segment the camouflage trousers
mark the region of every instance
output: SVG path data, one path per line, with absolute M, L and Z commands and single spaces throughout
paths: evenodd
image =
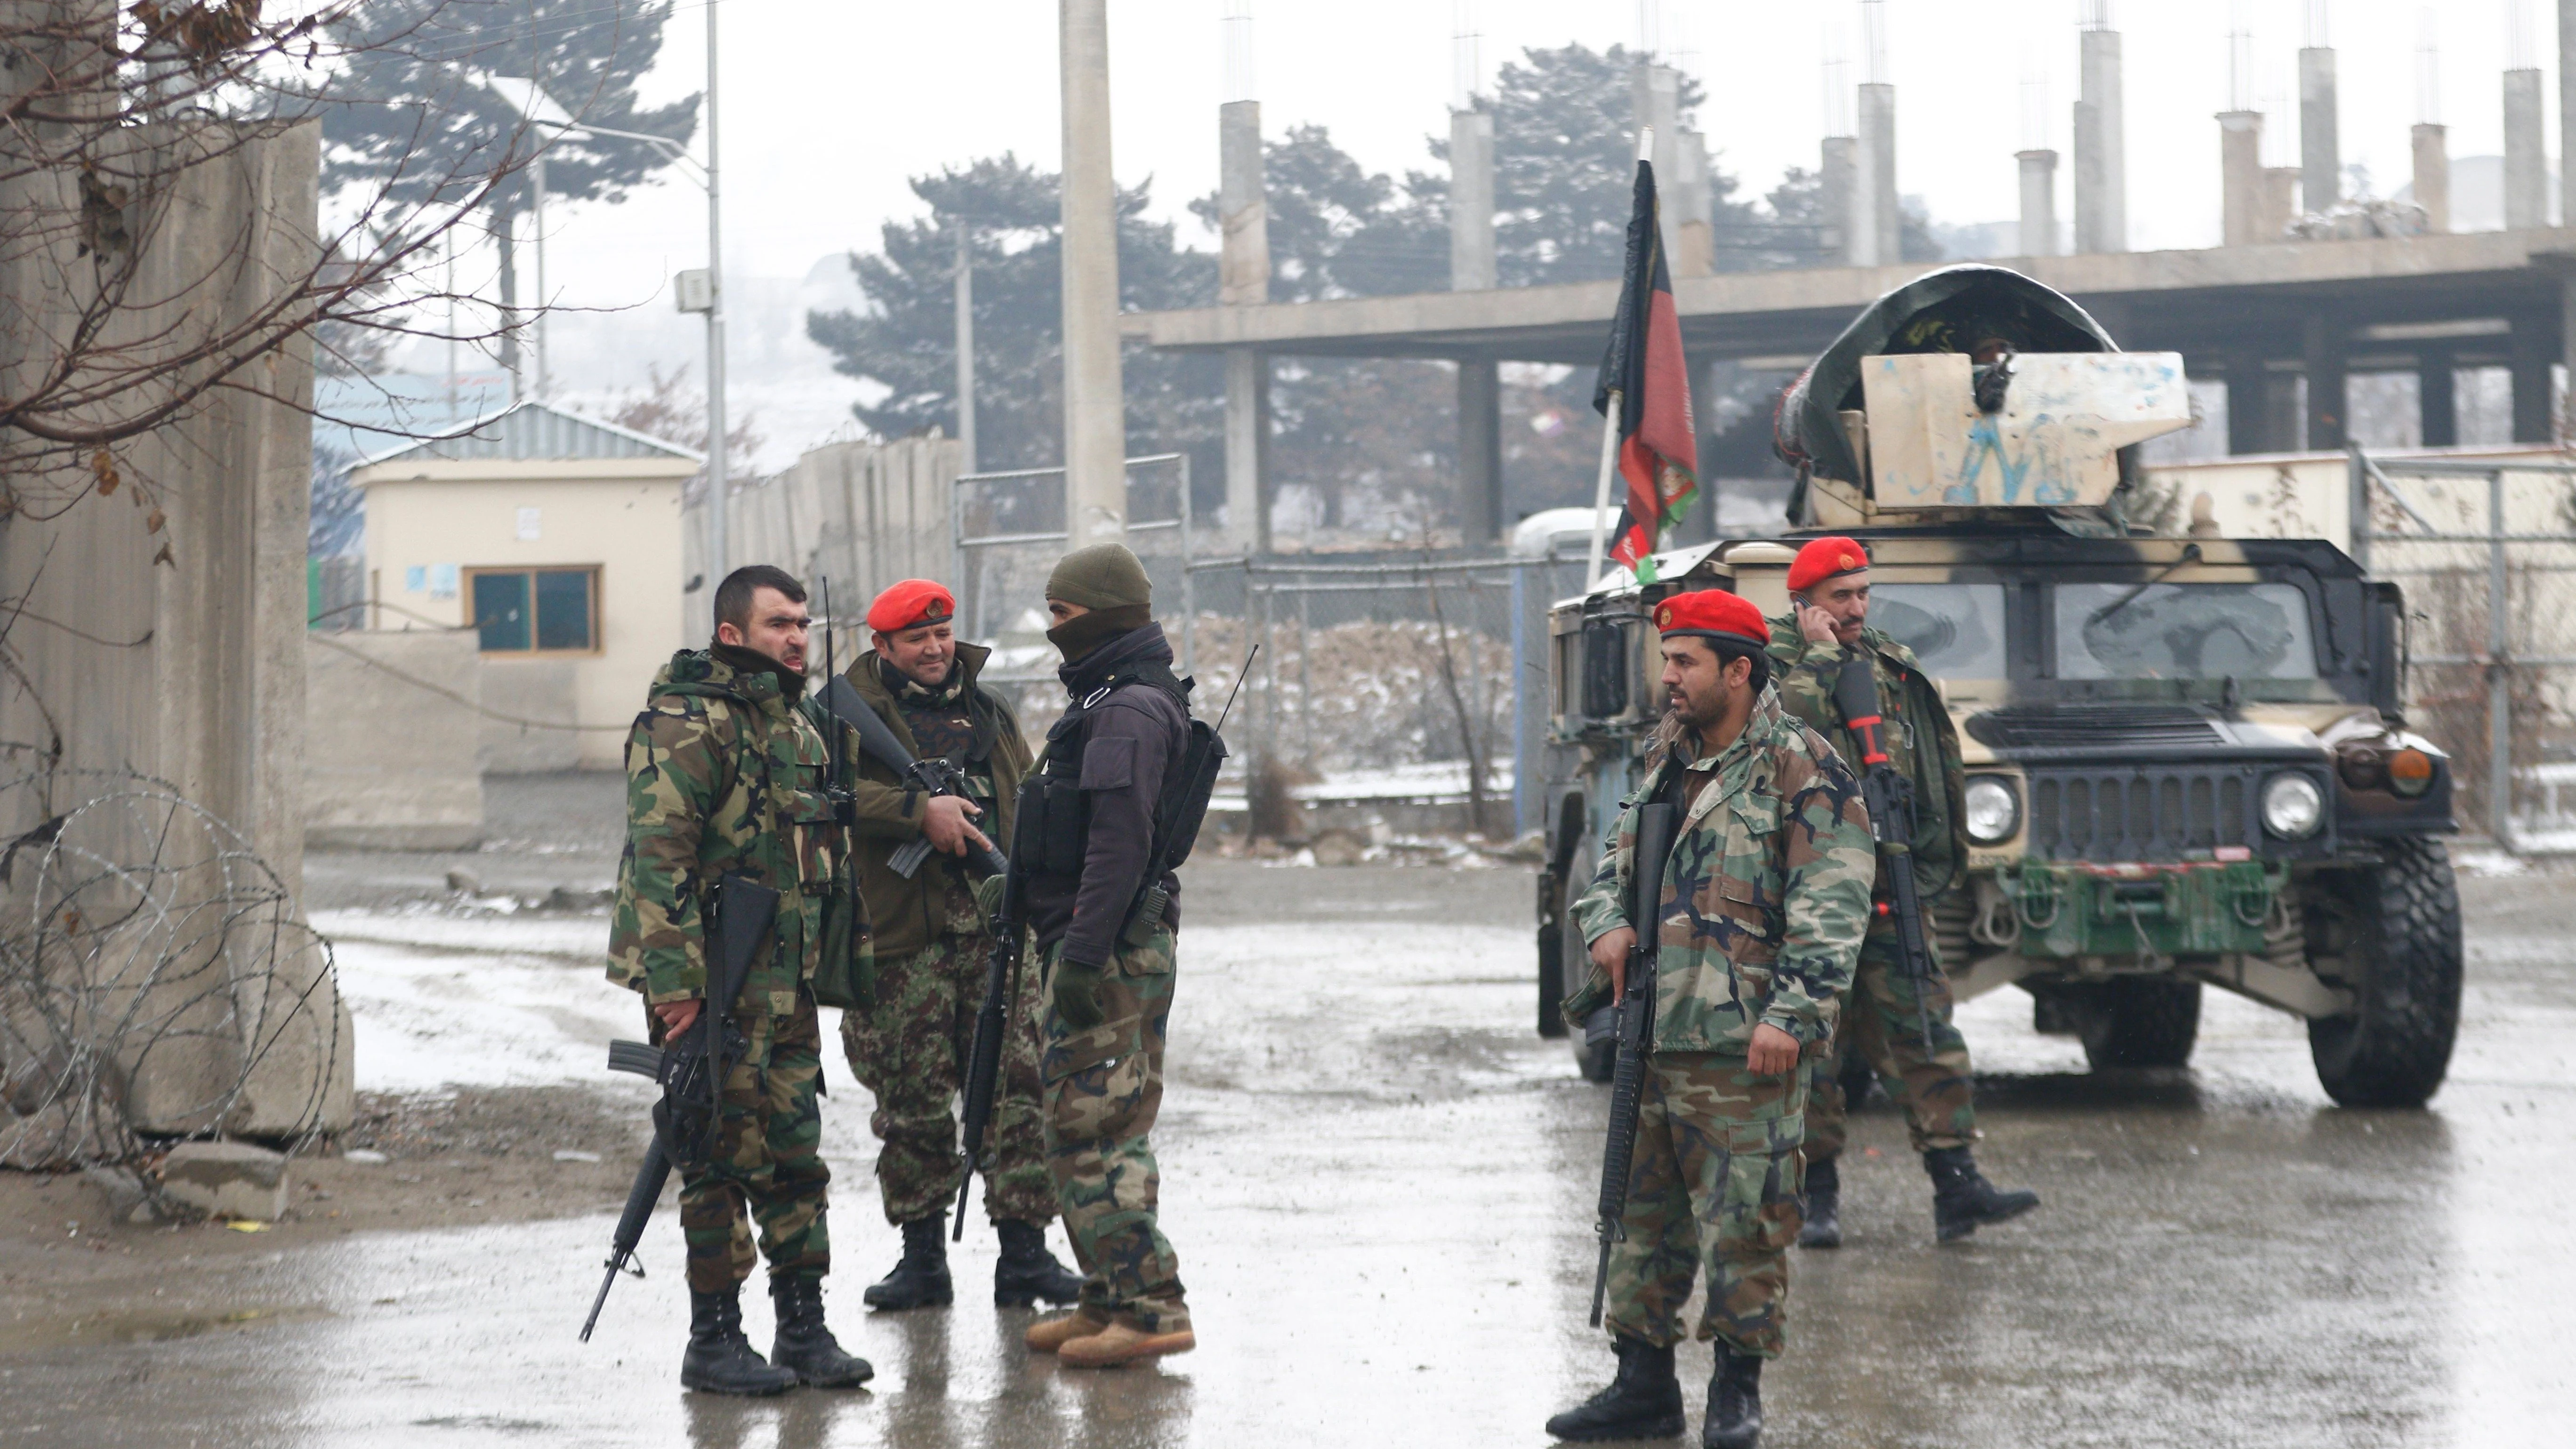
M 791 1271 L 829 1272 L 826 1206 L 829 1172 L 819 1153 L 820 1030 L 814 1000 L 800 990 L 794 1016 L 750 1013 L 736 1018 L 750 1046 L 723 1084 L 717 1153 L 701 1168 L 681 1171 L 680 1218 L 686 1247 L 688 1284 L 693 1292 L 725 1292 L 744 1282 L 754 1267 L 754 1243 L 745 1215 L 758 1226 L 758 1249 L 774 1275 Z
M 1783 1351 L 1788 1289 L 1787 1250 L 1799 1230 L 1806 1073 L 1797 1069 L 1775 1075 L 1750 1073 L 1743 1057 L 1691 1052 L 1657 1052 L 1648 1062 L 1623 1224 L 1625 1238 L 1612 1251 L 1604 1322 L 1615 1333 L 1664 1347 L 1682 1338 L 1681 1314 L 1705 1263 L 1707 1294 L 1696 1337 L 1721 1339 L 1740 1352 L 1774 1358 Z
M 985 936 L 941 934 L 928 948 L 907 955 L 877 958 L 872 1005 L 843 1012 L 841 1034 L 852 1072 L 877 1100 L 869 1124 L 882 1145 L 876 1168 L 886 1220 L 895 1225 L 940 1215 L 957 1193 L 961 1171 L 955 1103 L 960 1093 L 984 992 L 990 942 Z M 991 1221 L 1049 1222 L 1056 1214 L 1055 1192 L 1045 1162 L 1039 1107 L 1037 1008 L 1027 970 L 1017 972 L 985 1160 L 985 1210 Z
M 1159 1170 L 1148 1139 L 1161 1102 L 1166 1034 L 1175 984 L 1175 936 L 1156 929 L 1142 946 L 1122 943 L 1114 959 L 1099 971 L 1095 994 L 1099 1024 L 1077 1030 L 1055 1006 L 1054 991 L 1065 968 L 1052 948 L 1046 955 L 1049 1005 L 1044 1018 L 1042 1069 L 1046 1155 L 1070 1243 L 1084 1279 L 1080 1304 L 1085 1311 L 1152 1333 L 1181 1331 L 1191 1326 L 1175 1254 L 1156 1223 Z
M 1846 1102 L 1839 1075 L 1843 1052 L 1860 1051 L 1905 1110 L 1915 1152 L 1966 1146 L 1976 1138 L 1971 1059 L 1964 1038 L 1952 1022 L 1952 992 L 1936 956 L 1934 973 L 1918 1014 L 1918 992 L 1903 970 L 1893 925 L 1874 925 L 1866 937 L 1836 1031 L 1826 1050 L 1809 1062 L 1813 1076 L 1805 1149 L 1810 1164 L 1836 1160 L 1846 1145 Z M 1933 1044 L 1927 1052 L 1922 1029 L 1927 1013 Z

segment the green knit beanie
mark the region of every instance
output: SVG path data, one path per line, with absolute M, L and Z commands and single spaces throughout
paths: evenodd
M 1066 554 L 1055 567 L 1045 587 L 1045 598 L 1097 610 L 1126 606 L 1145 607 L 1151 604 L 1151 584 L 1138 557 L 1123 545 L 1104 542 Z

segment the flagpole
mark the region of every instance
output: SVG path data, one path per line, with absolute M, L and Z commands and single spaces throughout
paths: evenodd
M 1609 394 L 1596 486 L 1586 577 L 1586 591 L 1599 586 L 1605 553 L 1608 524 L 1604 515 L 1610 504 L 1612 483 L 1616 473 L 1619 424 L 1625 407 L 1622 390 L 1613 389 Z M 1653 152 L 1653 127 L 1640 127 L 1637 158 L 1640 163 L 1650 162 Z

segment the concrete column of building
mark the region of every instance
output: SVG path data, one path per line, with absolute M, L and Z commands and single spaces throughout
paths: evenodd
M 1676 278 L 1697 278 L 1712 275 L 1715 269 L 1715 246 L 1713 224 L 1713 195 L 1706 138 L 1695 130 L 1681 129 L 1676 136 L 1674 184 L 1668 200 L 1673 246 L 1670 256 L 1671 274 Z
M 1896 93 L 1893 84 L 1871 83 L 1858 88 L 1858 169 L 1853 222 L 1855 232 L 1866 231 L 1870 239 L 1868 257 L 1863 265 L 1889 265 L 1901 260 L 1901 215 L 1897 178 L 1896 137 Z
M 2559 68 L 2561 146 L 2559 151 L 2562 173 L 2567 167 L 2567 157 L 2576 156 L 2576 0 L 2559 0 L 2556 8 Z M 2562 216 L 2576 217 L 2576 212 L 2569 209 L 2563 198 L 2566 177 L 2562 176 Z
M 1470 547 L 1499 541 L 1505 528 L 1501 442 L 1501 406 L 1498 365 L 1493 358 L 1461 359 L 1457 369 L 1458 455 L 1461 488 L 1460 515 L 1463 540 Z
M 2458 441 L 2454 356 L 2447 349 L 2427 348 L 2417 355 L 2419 418 L 2419 440 L 2424 447 L 2454 447 Z
M 2450 175 L 2447 151 L 2447 127 L 2441 124 L 2419 123 L 2412 127 L 2412 192 L 2416 203 L 2425 213 L 2428 231 L 2446 234 L 2450 229 Z
M 1268 303 L 1271 270 L 1259 106 L 1258 100 L 1244 99 L 1226 103 L 1220 109 L 1220 305 L 1251 306 Z M 1230 349 L 1226 355 L 1226 409 L 1224 423 L 1228 543 L 1236 549 L 1257 553 L 1268 549 L 1268 494 L 1261 465 L 1266 452 L 1259 424 L 1268 375 L 1268 359 L 1253 349 Z
M 1677 254 L 1677 218 L 1673 194 L 1677 181 L 1679 73 L 1667 65 L 1641 64 L 1632 73 L 1632 132 L 1651 127 L 1654 133 L 1651 159 L 1658 189 L 1660 233 L 1667 260 Z
M 2224 378 L 2228 400 L 2228 453 L 2238 455 L 2273 451 L 2275 444 L 2267 429 L 2270 412 L 2270 378 L 2264 357 L 2259 351 L 2231 355 L 2224 363 Z
M 2331 47 L 2313 46 L 2299 51 L 2300 105 L 2300 210 L 2311 215 L 2325 212 L 2340 200 L 2339 109 L 2335 53 Z
M 2057 255 L 2059 232 L 2055 206 L 2055 177 L 2059 153 L 2046 148 L 2015 153 L 2019 168 L 2019 255 L 2034 257 Z
M 1450 137 L 1451 188 L 1450 205 L 1450 255 L 1453 290 L 1491 290 L 1498 285 L 1495 225 L 1494 135 L 1492 115 L 1481 109 L 1458 109 L 1451 112 Z
M 2554 439 L 2556 403 L 2552 366 L 2560 360 L 2559 333 L 2563 327 L 2562 318 L 2535 309 L 2514 316 L 2510 356 L 2512 440 L 2517 443 L 2548 443 Z
M 2222 230 L 2223 244 L 2232 247 L 2279 239 L 2277 235 L 2266 235 L 2261 231 L 2263 175 L 2260 152 L 2262 117 L 2259 111 L 2233 110 L 2217 114 L 2221 131 Z
M 2080 97 L 2074 109 L 2074 192 L 2077 253 L 2125 252 L 2125 151 L 2120 33 L 2107 29 L 2086 29 L 2080 33 Z
M 1106 14 L 1107 0 L 1059 0 L 1062 139 L 1061 226 L 1062 318 L 1067 529 L 1071 547 L 1124 539 L 1126 525 L 1125 432 L 1118 318 L 1119 300 Z
M 1875 235 L 1864 241 L 1862 228 L 1857 225 L 1858 143 L 1856 136 L 1826 137 L 1821 144 L 1820 167 L 1821 232 L 1818 246 L 1827 259 L 1853 265 L 1872 265 L 1875 258 L 1869 255 Z
M 2505 227 L 2510 231 L 2548 226 L 2548 159 L 2546 151 L 2542 75 L 2536 67 L 2504 71 L 2502 81 L 2505 159 L 2504 174 Z
M 2291 222 L 2297 214 L 2298 194 L 2301 178 L 2301 168 L 2284 166 L 2263 168 L 2256 220 L 2257 237 L 2261 240 L 2276 240 L 2285 236 Z
M 2303 365 L 2307 385 L 2304 447 L 2312 452 L 2342 449 L 2347 439 L 2345 347 L 2342 326 L 2329 307 L 2319 307 L 2303 321 Z

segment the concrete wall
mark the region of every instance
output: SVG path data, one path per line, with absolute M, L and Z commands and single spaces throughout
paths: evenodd
M 2230 538 L 2322 538 L 2347 548 L 2350 540 L 2350 493 L 2346 454 L 2301 452 L 2231 457 L 2220 460 L 2150 466 L 2144 470 L 2150 492 L 2165 488 L 2178 489 L 2186 519 L 2197 497 L 2206 493 L 2218 536 Z M 2445 507 L 2433 515 L 2470 532 L 2484 529 L 2484 480 L 2399 480 L 2420 509 L 2440 499 Z M 2382 459 L 2426 457 L 2478 462 L 2520 459 L 2556 463 L 2562 456 L 2547 449 L 2391 449 L 2372 453 Z
M 487 712 L 478 718 L 480 771 L 487 775 L 551 773 L 582 767 L 581 734 L 601 732 L 543 727 L 579 724 L 579 676 L 572 661 L 550 658 L 517 660 L 492 655 L 482 660 L 479 695 Z M 639 683 L 635 707 L 641 708 L 642 695 Z
M 703 632 L 684 641 L 681 486 L 695 465 L 676 459 L 537 460 L 406 460 L 356 470 L 352 480 L 366 491 L 366 557 L 372 596 L 450 627 L 469 623 L 470 592 L 462 578 L 475 567 L 599 567 L 597 650 L 533 656 L 561 660 L 572 669 L 578 723 L 618 727 L 632 718 L 653 675 L 683 643 L 703 643 Z M 584 768 L 616 768 L 620 762 L 623 728 L 578 732 L 575 761 Z M 388 631 L 404 627 L 405 616 L 387 609 L 381 622 Z M 536 510 L 534 537 L 523 537 L 522 510 Z M 423 591 L 408 590 L 408 570 L 425 570 Z M 441 597 L 436 588 L 452 571 L 456 593 Z M 760 557 L 737 548 L 746 562 Z
M 315 633 L 307 639 L 308 693 L 305 762 L 305 842 L 308 848 L 459 850 L 479 845 L 484 827 L 483 787 L 478 764 L 478 717 L 470 702 L 480 697 L 481 659 L 473 633 L 418 630 L 406 632 Z
M 834 443 L 807 451 L 786 472 L 744 488 L 731 500 L 729 549 L 737 564 L 772 563 L 809 582 L 826 572 L 834 579 L 835 606 L 845 617 L 859 611 L 877 591 L 908 576 L 958 582 L 952 508 L 962 449 L 952 440 L 926 436 L 889 443 Z M 711 627 L 711 596 L 703 590 L 689 594 L 687 628 L 691 643 L 702 643 Z M 692 577 L 705 539 L 703 513 L 692 508 L 685 528 Z
M 11 835 L 148 776 L 226 824 L 293 895 L 302 884 L 306 548 L 310 467 L 310 344 L 299 339 L 261 357 L 152 432 L 107 449 L 128 485 L 112 497 L 92 491 L 59 511 L 13 511 L 0 522 L 0 575 L 18 599 L 7 635 L 15 682 L 0 694 L 0 734 L 21 787 L 0 793 L 0 828 Z M 122 218 L 134 252 L 121 303 L 107 308 L 102 340 L 134 362 L 169 358 L 168 387 L 214 381 L 186 359 L 196 347 L 286 305 L 278 293 L 315 264 L 319 128 L 310 125 L 243 139 L 214 128 L 178 136 L 151 127 L 117 134 L 133 155 L 103 158 L 134 185 Z M 273 971 L 203 998 L 132 1071 L 125 1104 L 138 1126 L 175 1132 L 207 1128 L 202 1106 L 238 1078 L 244 1087 L 223 1127 L 257 1135 L 284 1135 L 350 1120 L 352 1028 L 318 950 L 276 957 Z M 39 241 L 1 258 L 0 396 L 58 360 L 52 344 L 120 265 L 71 255 L 82 227 L 68 218 L 23 228 Z M 81 204 L 68 172 L 40 171 L 0 179 L 0 207 L 69 213 Z M 63 480 L 22 474 L 6 481 L 15 497 L 39 496 Z M 226 889 L 212 874 L 169 886 L 196 898 Z M 143 859 L 151 841 L 103 839 L 89 843 Z M 22 904 L 30 873 L 22 869 L 0 904 Z M 159 531 L 147 527 L 146 500 L 164 516 Z

